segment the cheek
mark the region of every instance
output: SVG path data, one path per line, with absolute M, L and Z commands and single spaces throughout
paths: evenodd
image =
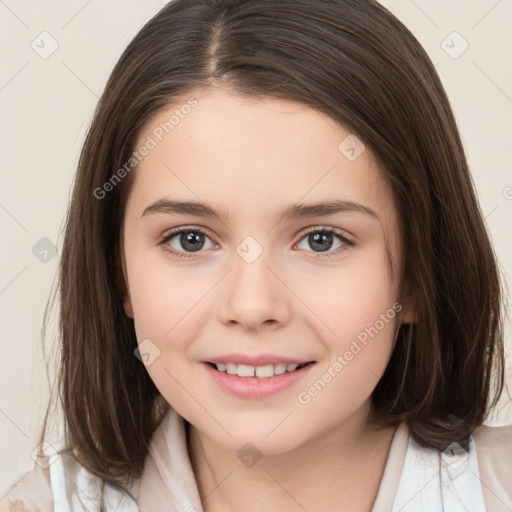
M 338 315 L 332 317 L 331 324 L 334 328 L 335 334 L 330 336 L 324 336 L 324 345 L 327 353 L 313 378 L 304 384 L 297 397 L 298 402 L 304 406 L 310 417 L 322 418 L 326 425 L 334 424 L 354 413 L 370 396 L 385 371 L 391 355 L 398 313 L 401 309 L 401 305 L 393 300 L 385 293 L 377 294 L 360 295 L 361 302 L 347 300 L 338 303 Z
M 138 340 L 141 337 L 158 339 L 163 343 L 167 340 L 176 338 L 176 332 L 179 331 L 181 325 L 186 324 L 190 321 L 189 315 L 194 315 L 194 306 L 198 304 L 206 291 L 204 286 L 198 285 L 196 281 L 191 282 L 190 275 L 184 276 L 177 272 L 173 272 L 153 266 L 143 269 L 130 284 L 130 288 L 135 319 L 134 320 Z
M 167 262 L 165 252 L 161 247 L 155 246 L 151 247 L 144 237 L 135 233 L 127 233 L 125 247 L 125 257 L 128 276 L 131 302 L 134 313 L 134 323 L 138 339 L 147 338 L 163 339 L 167 333 L 180 318 L 184 316 L 193 303 L 197 302 L 199 292 L 196 280 L 190 281 L 190 274 L 179 270 L 177 263 Z
M 395 283 L 391 282 L 389 277 L 386 256 L 380 246 L 373 249 L 353 254 L 346 264 L 341 265 L 337 268 L 324 268 L 315 272 L 315 274 L 297 281 L 297 294 L 302 297 L 318 319 L 328 328 L 327 332 L 335 344 L 356 336 L 367 327 L 373 325 L 390 308 L 396 300 L 397 290 Z
M 130 290 L 134 316 L 134 325 L 137 339 L 140 344 L 147 340 L 151 341 L 150 346 L 159 355 L 147 368 L 148 373 L 167 400 L 179 405 L 183 399 L 183 384 L 188 381 L 187 390 L 196 392 L 194 381 L 190 382 L 190 373 L 198 363 L 190 355 L 194 342 L 204 336 L 204 326 L 213 307 L 212 300 L 212 292 L 218 277 L 211 272 L 203 272 L 199 269 L 195 270 L 178 268 L 176 263 L 169 263 L 163 254 L 156 258 L 152 253 L 142 251 L 138 254 L 132 253 L 131 268 L 127 257 L 127 263 L 130 280 Z
M 302 292 L 308 305 L 315 314 L 316 331 L 322 340 L 327 354 L 324 370 L 329 373 L 325 378 L 332 393 L 339 397 L 354 398 L 368 396 L 386 368 L 392 349 L 398 315 L 403 306 L 397 302 L 396 288 L 390 281 L 385 256 L 376 251 L 348 268 L 326 274 L 324 279 L 315 280 L 316 291 L 308 295 L 305 287 Z
M 134 316 L 134 325 L 138 344 L 146 343 L 154 358 L 146 368 L 149 375 L 166 400 L 179 410 L 187 406 L 189 393 L 193 395 L 199 394 L 200 389 L 196 389 L 194 381 L 190 379 L 190 373 L 193 369 L 193 363 L 188 361 L 187 354 L 190 346 L 200 334 L 200 323 L 197 319 L 197 308 L 206 291 L 206 287 L 190 281 L 190 274 L 187 279 L 175 269 L 171 271 L 169 267 L 154 265 L 141 265 L 140 268 L 133 266 L 133 276 L 130 286 Z

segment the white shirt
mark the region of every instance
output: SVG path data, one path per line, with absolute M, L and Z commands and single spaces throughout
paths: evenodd
M 383 476 L 372 512 L 512 512 L 512 425 L 501 427 L 481 426 L 470 438 L 468 453 L 454 443 L 442 453 L 435 449 L 420 446 L 409 433 L 406 423 L 402 423 L 397 428 L 392 441 Z M 84 469 L 68 454 L 53 453 L 46 456 L 34 468 L 28 471 L 9 488 L 8 496 L 12 509 L 27 512 L 42 512 L 99 511 L 101 480 Z M 187 449 L 184 420 L 170 407 L 168 412 L 151 440 L 159 438 L 165 450 L 150 450 L 173 503 L 166 502 L 166 510 L 180 512 L 203 512 L 196 482 Z M 140 512 L 137 504 L 106 484 L 105 495 L 107 511 Z M 138 497 L 139 481 L 130 490 Z M 13 507 L 17 500 L 23 503 L 23 509 Z

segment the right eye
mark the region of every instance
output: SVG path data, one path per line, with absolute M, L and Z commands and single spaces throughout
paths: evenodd
M 166 233 L 160 243 L 165 251 L 179 257 L 193 257 L 193 253 L 200 252 L 204 245 L 204 238 L 209 238 L 203 230 L 198 228 L 179 227 L 169 231 Z

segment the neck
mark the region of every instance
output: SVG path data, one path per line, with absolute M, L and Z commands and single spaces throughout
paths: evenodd
M 286 453 L 267 455 L 263 454 L 256 464 L 247 467 L 242 464 L 236 454 L 219 446 L 191 424 L 187 432 L 188 450 L 205 512 L 230 511 L 258 512 L 318 510 L 350 510 L 356 512 L 370 512 L 376 497 L 384 470 L 395 427 L 380 428 L 368 422 L 370 407 L 369 402 L 347 420 L 305 443 Z

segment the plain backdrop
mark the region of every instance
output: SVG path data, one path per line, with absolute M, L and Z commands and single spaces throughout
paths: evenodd
M 23 0 L 0 0 L 0 38 L 2 61 L 0 80 L 1 137 L 0 218 L 2 242 L 0 269 L 1 344 L 0 351 L 0 499 L 3 490 L 33 464 L 31 454 L 36 446 L 49 392 L 40 334 L 44 311 L 56 273 L 62 239 L 62 228 L 79 152 L 94 109 L 109 74 L 121 53 L 142 25 L 165 4 L 160 0 L 48 0 L 41 2 Z M 512 265 L 512 247 L 510 223 L 512 216 L 512 49 L 512 0 L 385 0 L 384 4 L 411 30 L 427 50 L 445 86 L 456 116 L 490 233 L 507 282 L 510 288 Z M 490 424 L 512 424 L 511 325 L 507 325 L 508 386 Z M 55 328 L 48 337 L 55 339 Z

